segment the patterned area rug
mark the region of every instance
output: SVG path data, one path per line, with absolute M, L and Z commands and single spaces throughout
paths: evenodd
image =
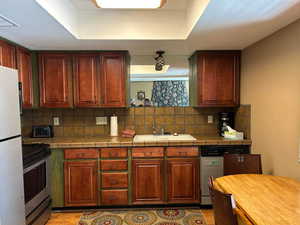
M 105 211 L 88 212 L 83 214 L 80 219 L 79 225 L 206 225 L 204 218 L 199 209 L 189 209 L 185 210 L 181 209 L 158 209 L 156 210 L 143 210 Z

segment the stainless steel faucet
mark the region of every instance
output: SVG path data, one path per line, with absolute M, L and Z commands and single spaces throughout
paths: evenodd
M 157 128 L 155 126 L 151 127 L 153 128 L 153 130 L 152 134 L 155 135 L 164 135 L 165 134 L 165 130 L 164 127 L 162 127 L 160 128 L 160 132 L 157 132 Z
M 160 131 L 161 135 L 164 135 L 165 131 L 163 127 L 161 127 L 161 133 Z

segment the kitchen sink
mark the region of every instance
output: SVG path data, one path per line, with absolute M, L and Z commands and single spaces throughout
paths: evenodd
M 133 143 L 150 142 L 157 142 L 174 141 L 193 141 L 197 140 L 191 135 L 187 134 L 181 134 L 176 136 L 174 135 L 136 135 L 133 140 Z

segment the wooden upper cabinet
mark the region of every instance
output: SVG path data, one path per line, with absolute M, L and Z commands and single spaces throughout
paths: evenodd
M 198 203 L 199 201 L 200 190 L 199 187 L 199 159 L 168 159 L 167 162 L 168 174 L 167 172 L 168 180 L 168 203 Z
M 19 74 L 19 80 L 22 84 L 22 99 L 23 103 L 22 104 L 23 108 L 32 108 L 33 106 L 33 89 L 32 72 L 32 68 L 31 53 L 25 49 L 17 47 L 17 67 Z
M 239 87 L 240 77 L 240 51 L 197 51 L 193 57 L 195 57 L 192 61 L 191 73 L 195 73 L 191 77 L 191 87 L 193 83 L 198 87 L 190 89 L 197 93 L 191 93 L 197 96 L 192 101 L 194 106 L 200 106 L 207 107 L 211 106 L 220 107 L 234 107 L 239 105 L 239 101 L 240 91 Z M 196 63 L 196 67 L 192 65 Z
M 133 160 L 132 169 L 132 178 L 133 182 L 132 187 L 132 198 L 133 204 L 160 204 L 164 202 L 164 181 L 163 160 Z
M 40 106 L 48 108 L 68 108 L 73 106 L 72 82 L 71 81 L 72 71 L 71 56 L 67 54 L 43 53 L 39 55 L 39 68 L 40 90 Z
M 100 106 L 100 80 L 98 68 L 97 64 L 100 57 L 94 54 L 78 54 L 73 57 L 73 68 L 74 90 L 74 100 L 75 106 L 80 107 L 95 107 Z
M 101 72 L 101 80 L 102 102 L 101 106 L 108 107 L 126 107 L 126 86 L 127 78 L 126 57 L 126 53 L 103 53 L 101 57 L 101 66 L 100 64 Z
M 66 207 L 71 206 L 96 206 L 98 201 L 97 168 L 97 160 L 91 161 L 64 161 L 64 170 L 65 204 Z
M 7 41 L 0 40 L 0 65 L 3 66 L 11 68 L 16 68 L 16 50 L 15 46 L 12 45 L 6 42 Z

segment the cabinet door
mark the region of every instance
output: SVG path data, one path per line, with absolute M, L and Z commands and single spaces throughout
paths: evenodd
M 168 203 L 198 203 L 199 201 L 199 159 L 169 159 L 167 162 L 168 171 L 167 176 L 168 174 Z
M 262 173 L 261 160 L 261 156 L 256 154 L 225 154 L 224 157 L 224 175 L 245 174 L 260 174 Z
M 225 176 L 228 175 L 240 174 L 243 173 L 242 165 L 241 162 L 240 158 L 240 154 L 225 154 L 224 157 L 224 174 Z
M 71 76 L 72 71 L 71 64 L 71 56 L 64 54 L 39 54 L 39 68 L 40 90 L 40 106 L 48 108 L 65 108 L 72 107 L 73 103 L 72 89 Z
M 19 74 L 19 80 L 22 84 L 22 97 L 23 105 L 22 103 L 23 108 L 32 108 L 33 104 L 33 94 L 32 67 L 31 56 L 30 52 L 26 50 L 21 48 L 17 48 L 17 66 Z
M 226 53 L 213 53 L 209 54 L 199 54 L 198 59 L 198 106 L 237 106 L 239 103 L 239 71 L 240 55 L 235 53 L 236 54 Z
M 74 56 L 73 69 L 74 67 L 74 84 L 75 102 L 75 106 L 80 107 L 95 107 L 99 106 L 100 102 L 100 91 L 99 74 L 97 66 L 98 57 L 92 54 L 88 55 L 81 54 Z
M 101 56 L 101 69 L 102 101 L 102 106 L 109 107 L 126 107 L 126 79 L 127 73 L 125 67 L 125 57 L 123 54 L 115 53 L 106 53 Z
M 163 165 L 163 160 L 133 160 L 132 173 L 133 184 L 132 186 L 133 200 L 133 204 L 158 204 L 163 203 L 164 189 Z
M 97 187 L 97 161 L 95 160 L 93 161 L 65 161 L 64 165 L 65 193 L 65 206 L 93 206 L 97 205 L 97 192 L 98 194 Z
M 15 46 L 12 45 L 2 40 L 0 40 L 0 65 L 3 66 L 11 68 L 16 68 L 16 50 Z

